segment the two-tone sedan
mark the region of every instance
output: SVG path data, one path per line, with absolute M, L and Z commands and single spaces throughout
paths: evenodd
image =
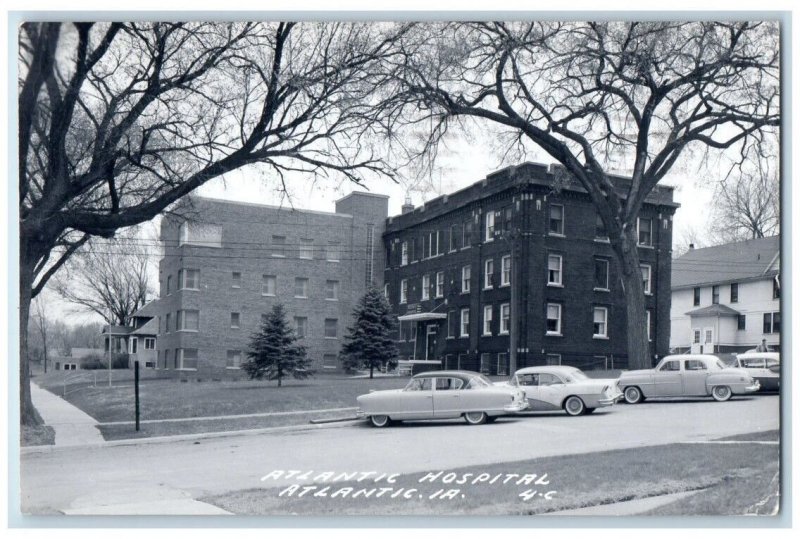
M 450 419 L 462 417 L 470 426 L 494 421 L 497 417 L 518 412 L 526 409 L 528 405 L 523 391 L 517 388 L 496 386 L 482 374 L 468 371 L 430 371 L 413 376 L 404 389 L 376 391 L 357 397 L 359 409 L 356 414 L 360 417 L 367 417 L 374 427 L 385 427 L 394 421 L 413 420 Z
M 718 401 L 728 401 L 732 395 L 746 394 L 759 390 L 759 383 L 744 369 L 726 367 L 718 357 L 710 355 L 693 354 L 665 356 L 654 369 L 635 370 L 622 373 L 618 381 L 619 386 L 623 392 L 625 401 L 630 404 L 635 404 L 651 397 L 702 397 L 711 396 Z
M 779 391 L 780 387 L 780 354 L 775 352 L 745 352 L 737 355 L 734 361 L 734 366 L 746 370 L 760 385 L 761 391 Z
M 615 379 L 592 379 L 579 369 L 568 366 L 537 366 L 519 369 L 506 384 L 524 390 L 529 403 L 529 411 L 544 411 L 563 410 L 570 416 L 590 414 L 597 408 L 611 406 L 621 398 L 622 394 Z

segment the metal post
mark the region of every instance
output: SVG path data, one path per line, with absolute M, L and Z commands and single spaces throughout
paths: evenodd
M 134 367 L 135 399 L 135 430 L 138 432 L 140 429 L 140 408 L 139 385 L 139 362 L 137 359 L 134 363 Z
M 108 342 L 108 383 L 109 387 L 112 387 L 112 356 L 113 358 L 112 351 L 112 337 L 110 332 L 107 338 Z

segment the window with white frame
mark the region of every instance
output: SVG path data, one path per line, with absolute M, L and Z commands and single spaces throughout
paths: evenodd
M 179 285 L 181 289 L 192 290 L 199 290 L 199 277 L 200 271 L 197 269 L 183 269 L 179 271 Z
M 563 260 L 561 255 L 551 254 L 548 257 L 548 278 L 547 285 L 558 286 L 563 285 L 562 272 L 562 262 Z
M 304 338 L 308 336 L 307 332 L 308 328 L 308 317 L 294 317 L 295 327 L 295 332 L 298 338 Z
M 273 257 L 286 257 L 286 237 L 284 236 L 273 235 L 272 238 L 272 253 L 271 253 Z
M 468 308 L 465 308 L 460 310 L 460 337 L 469 337 L 469 321 L 470 315 L 469 317 L 470 312 Z
M 342 250 L 340 242 L 331 242 L 327 245 L 326 252 L 326 260 L 333 262 L 339 262 L 341 259 L 341 252 Z
M 644 246 L 652 246 L 652 220 L 648 218 L 643 218 L 639 217 L 638 220 L 638 244 Z
M 262 275 L 262 285 L 261 294 L 264 296 L 275 296 L 276 294 L 277 277 L 273 275 Z
M 462 266 L 461 291 L 463 293 L 469 293 L 471 286 L 471 266 Z
M 609 290 L 609 261 L 605 259 L 596 258 L 594 262 L 595 267 L 594 280 L 594 290 Z
M 595 239 L 599 240 L 608 241 L 608 235 L 605 224 L 601 217 L 598 213 L 596 216 L 595 231 Z
M 561 335 L 561 305 L 556 303 L 547 303 L 546 333 L 550 335 Z
M 144 338 L 144 349 L 147 350 L 155 350 L 156 346 L 156 339 L 151 337 L 146 337 L 148 338 Z
M 454 224 L 450 227 L 449 250 L 451 252 L 458 250 L 462 235 L 461 224 Z
M 138 338 L 133 336 L 130 340 L 130 349 L 129 353 L 132 354 L 137 354 L 138 352 Z
M 309 278 L 295 277 L 295 289 L 294 298 L 307 298 L 308 294 Z
M 241 316 L 239 312 L 231 312 L 230 319 L 230 326 L 232 329 L 236 329 L 240 328 Z
M 407 279 L 402 279 L 400 285 L 400 295 L 399 304 L 406 304 L 408 295 L 408 283 Z
M 176 319 L 178 331 L 199 331 L 199 310 L 178 310 Z
M 338 319 L 332 319 L 328 318 L 330 319 L 325 319 L 324 326 L 324 338 L 337 338 L 338 334 Z
M 608 338 L 608 330 L 607 326 L 608 314 L 608 309 L 605 307 L 594 307 L 593 312 L 593 337 L 598 338 Z
M 304 259 L 313 259 L 314 239 L 300 239 L 299 254 L 299 258 Z
M 564 205 L 551 204 L 549 208 L 549 233 L 556 235 L 564 235 Z
M 510 326 L 510 303 L 505 303 L 500 305 L 500 334 L 508 334 Z
M 492 323 L 493 309 L 491 305 L 485 305 L 483 311 L 483 335 L 487 336 L 492 335 L 492 331 L 491 327 Z
M 242 354 L 241 350 L 227 350 L 226 368 L 231 369 L 239 369 L 241 366 L 241 362 Z
M 642 275 L 644 294 L 651 294 L 651 265 L 640 265 Z
M 179 362 L 178 369 L 187 370 L 196 370 L 198 361 L 198 351 L 195 347 L 191 349 L 187 348 L 181 348 L 176 351 L 176 358 Z
M 485 215 L 485 242 L 493 241 L 494 237 L 495 225 L 495 213 L 492 211 L 488 211 Z
M 422 278 L 421 300 L 426 300 L 430 299 L 430 274 L 425 274 Z
M 409 242 L 405 241 L 401 243 L 401 266 L 407 265 L 408 263 L 408 243 Z
M 506 255 L 501 258 L 501 286 L 509 286 L 511 282 L 511 255 Z
M 436 273 L 436 297 L 441 299 L 444 295 L 445 277 L 444 272 L 441 271 Z
M 339 300 L 339 284 L 340 284 L 338 280 L 326 280 L 326 300 Z
M 494 270 L 493 259 L 489 259 L 485 261 L 484 272 L 484 288 L 492 288 L 494 284 Z

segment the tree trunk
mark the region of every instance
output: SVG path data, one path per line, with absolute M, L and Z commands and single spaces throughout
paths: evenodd
M 619 243 L 615 242 L 614 249 L 620 264 L 621 272 L 620 278 L 622 283 L 626 306 L 626 318 L 628 361 L 628 369 L 641 369 L 652 368 L 648 335 L 647 318 L 645 306 L 644 289 L 638 253 L 638 243 L 637 230 L 635 226 L 626 226 Z
M 28 338 L 28 326 L 32 296 L 33 274 L 34 262 L 26 259 L 26 252 L 22 249 L 20 257 L 20 300 L 19 323 L 20 353 L 19 359 L 20 367 L 19 389 L 20 393 L 20 424 L 26 426 L 34 426 L 42 423 L 41 418 L 32 404 L 30 386 L 30 372 Z
M 373 379 L 373 376 L 374 364 L 370 362 L 370 374 L 369 378 L 372 379 Z

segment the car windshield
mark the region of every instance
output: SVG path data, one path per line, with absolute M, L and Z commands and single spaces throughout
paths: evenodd
M 726 366 L 721 360 L 717 360 L 715 363 L 717 369 L 725 369 L 726 367 Z
M 565 377 L 567 382 L 570 383 L 588 380 L 590 378 L 584 373 L 578 369 L 569 372 Z
M 465 388 L 466 389 L 474 389 L 492 386 L 492 382 L 487 378 L 483 375 L 476 375 L 471 377 Z

